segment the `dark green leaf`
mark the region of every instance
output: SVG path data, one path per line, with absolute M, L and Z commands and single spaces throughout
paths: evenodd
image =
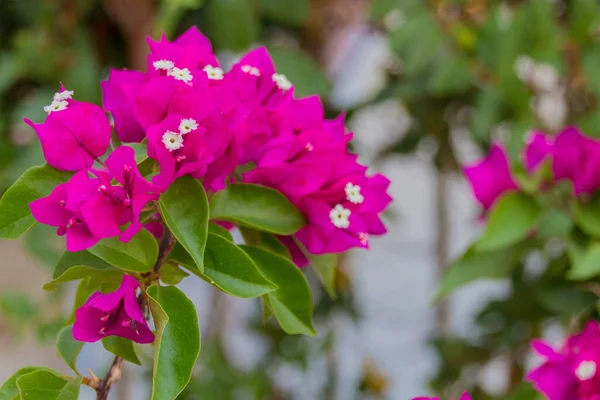
M 102 339 L 102 344 L 105 349 L 115 355 L 119 356 L 125 360 L 138 365 L 142 365 L 137 355 L 132 341 L 128 339 L 117 336 L 110 336 Z
M 6 191 L 0 200 L 0 238 L 9 239 L 16 239 L 34 226 L 36 222 L 30 212 L 29 203 L 39 198 L 48 196 L 56 186 L 67 181 L 70 177 L 71 173 L 60 171 L 53 168 L 47 165 L 30 168 Z
M 192 257 L 198 270 L 203 271 L 204 254 L 208 231 L 208 220 L 209 216 L 208 207 L 208 202 L 204 188 L 198 181 L 188 176 L 184 176 L 172 183 L 167 191 L 161 195 L 159 202 L 161 214 L 168 227 L 178 241 Z
M 485 233 L 479 242 L 477 249 L 483 251 L 496 250 L 508 247 L 518 242 L 526 237 L 536 225 L 540 219 L 541 209 L 534 199 L 529 197 L 522 193 L 515 192 L 503 195 L 494 205 L 490 213 Z
M 261 11 L 266 17 L 273 20 L 284 24 L 295 25 L 299 25 L 306 20 L 309 14 L 309 0 L 260 0 Z
M 269 51 L 272 57 L 278 72 L 284 74 L 294 86 L 295 90 L 294 94 L 298 97 L 303 97 L 317 94 L 326 98 L 330 86 L 327 78 L 317 63 L 306 54 L 296 49 L 293 50 L 280 47 L 269 47 Z
M 600 197 L 597 197 L 586 203 L 579 201 L 576 202 L 573 208 L 575 221 L 581 230 L 593 237 L 600 237 Z
M 221 236 L 226 239 L 232 242 L 234 241 L 232 235 L 229 230 L 215 223 L 209 223 L 208 230 L 209 233 L 212 233 Z
M 313 304 L 310 289 L 306 280 L 300 269 L 287 259 L 263 249 L 249 246 L 241 246 L 246 253 L 252 258 L 259 269 L 268 279 L 277 285 L 280 289 L 267 294 L 270 303 L 274 314 L 284 331 L 289 334 L 304 334 L 314 336 L 316 333 L 313 326 L 312 315 Z
M 275 235 L 260 231 L 258 235 L 258 245 L 272 252 L 287 258 L 290 259 L 291 257 L 290 253 L 288 249 L 282 242 L 277 239 Z M 251 244 L 250 242 L 245 244 Z
M 243 50 L 249 48 L 251 44 L 257 42 L 259 31 L 259 23 L 256 11 L 251 0 L 212 0 L 207 2 L 206 9 L 208 24 L 208 30 L 209 36 L 216 48 L 221 48 L 233 50 Z
M 194 365 L 200 352 L 200 335 L 196 310 L 193 304 L 180 290 L 173 286 L 164 287 L 153 285 L 146 291 L 151 300 L 150 305 L 156 328 L 156 334 L 153 377 L 152 400 L 174 400 L 183 390 L 190 380 Z
M 457 288 L 477 279 L 484 278 L 498 279 L 508 276 L 517 265 L 519 254 L 518 248 L 512 247 L 500 250 L 489 252 L 476 252 L 477 244 L 471 247 L 463 256 L 451 264 L 445 273 L 441 281 L 437 296 L 437 298 L 444 297 Z
M 59 354 L 71 369 L 79 375 L 76 365 L 77 359 L 83 347 L 84 343 L 77 341 L 73 338 L 72 332 L 73 326 L 69 325 L 64 327 L 58 334 L 57 339 L 57 350 Z
M 44 285 L 44 290 L 55 290 L 58 284 L 87 277 L 93 275 L 101 274 L 107 277 L 120 277 L 123 272 L 113 267 L 108 263 L 87 251 L 73 252 L 65 251 L 58 261 L 53 273 L 53 280 Z
M 582 291 L 573 286 L 565 285 L 547 287 L 539 290 L 537 297 L 541 304 L 551 312 L 571 316 L 576 316 L 581 314 L 585 310 L 593 306 L 598 298 L 592 293 Z
M 117 238 L 104 239 L 88 250 L 92 254 L 103 260 L 113 266 L 126 271 L 135 272 L 148 272 L 153 268 L 158 256 L 158 246 L 156 240 L 148 230 L 143 229 L 127 243 L 123 243 Z
M 320 280 L 330 296 L 334 299 L 337 297 L 336 293 L 335 284 L 336 272 L 339 255 L 337 254 L 330 254 L 316 255 L 305 252 L 306 255 Z
M 278 191 L 257 184 L 231 184 L 225 189 L 216 193 L 210 202 L 210 214 L 212 219 L 219 220 L 227 220 L 244 226 L 282 235 L 291 235 L 304 226 L 305 222 L 303 215 Z

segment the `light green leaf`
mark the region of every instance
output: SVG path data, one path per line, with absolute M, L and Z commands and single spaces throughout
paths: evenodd
M 156 240 L 148 230 L 143 229 L 127 243 L 123 243 L 117 238 L 104 239 L 88 250 L 92 254 L 103 260 L 113 266 L 126 271 L 135 272 L 148 272 L 153 268 L 158 256 L 158 246 Z
M 529 234 L 539 221 L 542 210 L 533 198 L 527 196 L 522 193 L 512 192 L 504 195 L 496 202 L 491 210 L 484 235 L 479 242 L 477 249 L 481 251 L 485 251 L 496 250 L 508 247 L 522 240 Z
M 221 236 L 226 239 L 232 242 L 234 241 L 233 237 L 229 230 L 215 223 L 209 223 L 208 230 L 209 233 L 212 233 Z
M 275 285 L 263 276 L 251 258 L 238 246 L 220 236 L 210 233 L 209 232 L 205 257 L 205 266 L 204 273 L 199 273 L 192 268 L 187 267 L 203 279 L 226 293 L 243 298 L 255 298 L 277 289 Z M 180 245 L 176 244 L 170 256 L 174 260 L 186 267 L 192 262 L 191 258 Z
M 147 150 L 147 144 L 145 143 L 127 143 L 127 146 L 133 148 L 135 153 L 135 158 L 136 164 L 140 164 L 145 161 L 148 157 Z
M 211 1 L 206 5 L 206 9 L 208 25 L 207 28 L 209 36 L 216 48 L 235 50 L 244 50 L 249 48 L 251 44 L 257 42 L 260 28 L 258 17 L 252 0 L 220 0 L 216 1 Z
M 25 321 L 32 320 L 38 316 L 39 306 L 25 293 L 17 292 L 10 290 L 5 290 L 0 293 L 0 310 L 5 318 L 13 321 Z
M 576 224 L 580 227 L 582 231 L 593 237 L 600 237 L 600 197 L 597 197 L 586 203 L 584 203 L 580 200 L 575 203 L 573 209 L 573 213 Z
M 457 288 L 477 279 L 484 278 L 498 279 L 508 276 L 518 264 L 519 250 L 516 246 L 500 250 L 488 252 L 479 252 L 475 249 L 479 247 L 475 244 L 460 258 L 451 264 L 442 278 L 437 295 L 438 299 L 444 297 Z
M 162 194 L 159 201 L 161 214 L 168 227 L 178 241 L 192 257 L 198 270 L 203 272 L 204 253 L 207 239 L 208 229 L 208 200 L 204 189 L 200 182 L 188 176 L 185 176 L 178 179 L 170 185 L 167 191 Z
M 37 371 L 46 371 L 51 372 L 52 370 L 50 368 L 38 366 L 29 366 L 20 369 L 7 380 L 0 388 L 0 400 L 11 400 L 15 399 L 20 400 L 19 390 L 17 386 L 17 381 L 21 376 Z
M 74 381 L 78 383 L 69 385 L 70 381 L 55 371 L 49 370 L 38 370 L 21 376 L 17 380 L 17 385 L 21 399 L 34 400 L 77 400 L 79 395 L 79 390 L 81 382 L 80 378 Z
M 305 220 L 302 214 L 279 192 L 273 189 L 258 185 L 238 183 L 230 185 L 215 194 L 211 200 L 210 207 L 211 220 L 227 220 L 244 226 L 282 235 L 291 235 L 304 226 Z
M 567 275 L 568 278 L 574 280 L 586 280 L 600 275 L 600 242 L 590 242 L 582 253 L 578 253 L 577 256 L 573 257 L 572 245 L 568 247 L 573 261 L 571 269 Z
M 159 274 L 161 281 L 168 285 L 175 285 L 181 282 L 185 277 L 189 276 L 189 274 L 181 269 L 180 269 L 178 265 L 171 263 L 167 263 L 162 265 L 159 271 Z M 184 248 L 180 247 L 182 250 Z
M 16 239 L 34 226 L 36 222 L 30 212 L 29 203 L 37 199 L 48 196 L 56 186 L 67 181 L 70 177 L 71 173 L 60 171 L 53 168 L 47 165 L 30 168 L 6 191 L 0 200 L 0 238 L 9 239 Z
M 289 49 L 281 47 L 269 47 L 269 52 L 272 57 L 278 73 L 284 74 L 290 81 L 294 85 L 295 91 L 294 93 L 296 97 L 304 97 L 316 94 L 325 97 L 328 95 L 330 85 L 327 78 L 317 62 L 313 60 L 310 56 L 297 49 Z
M 101 274 L 107 277 L 121 277 L 122 271 L 113 267 L 108 263 L 87 251 L 73 252 L 65 251 L 58 261 L 53 273 L 53 279 L 42 287 L 46 290 L 55 290 L 60 283 L 81 279 L 93 275 Z
M 152 400 L 174 400 L 183 390 L 190 380 L 194 365 L 199 355 L 200 349 L 200 334 L 196 309 L 191 301 L 177 288 L 173 286 L 164 287 L 153 285 L 147 291 L 151 301 L 150 305 L 156 328 L 156 334 L 153 377 Z
M 102 339 L 102 344 L 105 349 L 115 355 L 119 356 L 125 360 L 138 365 L 142 365 L 136 353 L 133 342 L 131 340 L 117 336 L 110 336 Z
M 312 314 L 312 296 L 307 282 L 300 269 L 287 259 L 263 249 L 249 246 L 240 246 L 254 261 L 265 277 L 277 285 L 279 289 L 266 295 L 272 308 L 274 314 L 284 331 L 289 334 L 304 334 L 313 336 L 317 335 L 313 327 Z
M 76 365 L 77 359 L 83 347 L 84 343 L 74 340 L 72 332 L 73 326 L 69 325 L 64 327 L 58 334 L 57 339 L 57 344 L 56 344 L 58 353 L 72 370 L 78 375 L 80 375 L 77 369 Z

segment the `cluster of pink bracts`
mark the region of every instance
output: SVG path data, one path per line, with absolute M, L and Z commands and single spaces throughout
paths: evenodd
M 264 185 L 280 191 L 306 216 L 307 225 L 294 235 L 313 254 L 341 252 L 353 247 L 368 247 L 369 237 L 387 232 L 379 216 L 392 199 L 386 192 L 390 181 L 382 175 L 367 176 L 366 170 L 346 148 L 352 135 L 344 129 L 343 115 L 334 120 L 326 120 L 319 96 L 295 99 L 293 84 L 277 72 L 265 48 L 259 48 L 248 53 L 227 74 L 221 69 L 208 40 L 195 28 L 191 28 L 172 43 L 163 36 L 160 41 L 149 40 L 150 51 L 146 72 L 114 70 L 102 85 L 104 110 L 96 105 L 73 100 L 73 91 L 61 89 L 47 108 L 48 116 L 42 124 L 25 121 L 37 131 L 47 163 L 59 170 L 77 171 L 69 182 L 58 186 L 51 195 L 31 203 L 32 213 L 39 222 L 58 227 L 58 235 L 66 235 L 68 251 L 78 251 L 90 247 L 103 238 L 117 237 L 126 242 L 141 229 L 140 214 L 149 201 L 156 200 L 179 176 L 188 175 L 200 179 L 209 193 L 223 189 L 228 182 L 239 181 Z M 138 172 L 133 149 L 125 145 L 118 147 L 104 160 L 111 138 L 112 128 L 103 110 L 111 112 L 117 137 L 124 143 L 146 142 L 148 156 L 157 162 L 159 169 L 149 181 Z M 280 238 L 290 249 L 296 263 L 301 266 L 308 262 L 290 238 Z M 233 173 L 237 167 L 248 163 L 253 166 L 241 175 Z

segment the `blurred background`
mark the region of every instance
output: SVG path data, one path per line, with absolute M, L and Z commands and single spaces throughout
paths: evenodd
M 348 127 L 355 133 L 354 149 L 367 164 L 391 177 L 394 202 L 387 218 L 390 235 L 372 242 L 371 252 L 355 251 L 339 265 L 336 281 L 339 296 L 331 300 L 308 270 L 314 288 L 318 338 L 289 337 L 273 324 L 261 325 L 259 303 L 222 296 L 198 279 L 186 278 L 183 286 L 199 307 L 203 348 L 194 379 L 180 399 L 405 399 L 424 394 L 456 395 L 469 388 L 476 399 L 536 399 L 530 387 L 519 382 L 530 361 L 525 346 L 545 319 L 570 316 L 569 293 L 533 297 L 522 276 L 552 260 L 552 247 L 531 255 L 510 278 L 493 282 L 479 282 L 458 291 L 442 302 L 434 303 L 439 277 L 452 260 L 467 248 L 481 230 L 479 210 L 460 171 L 460 165 L 480 157 L 494 140 L 504 143 L 514 161 L 530 130 L 535 127 L 551 133 L 575 122 L 590 136 L 600 137 L 600 3 L 592 0 L 31 0 L 0 0 L 0 188 L 4 190 L 28 167 L 44 162 L 34 132 L 22 122 L 24 116 L 40 122 L 43 110 L 61 81 L 81 100 L 101 103 L 100 80 L 106 79 L 110 68 L 146 68 L 146 35 L 157 38 L 163 30 L 171 39 L 194 24 L 210 38 L 225 69 L 250 48 L 266 44 L 279 70 L 294 83 L 298 96 L 321 94 L 330 117 L 346 111 Z M 74 288 L 48 293 L 41 289 L 62 249 L 51 228 L 39 225 L 18 242 L 0 241 L 0 381 L 4 381 L 18 366 L 43 363 L 64 371 L 66 367 L 55 355 L 54 338 L 69 311 Z M 127 368 L 124 378 L 111 393 L 113 399 L 147 399 L 149 369 Z M 105 370 L 112 357 L 99 346 L 87 345 L 79 360 L 79 370 Z M 546 335 L 560 337 L 562 328 L 544 324 Z

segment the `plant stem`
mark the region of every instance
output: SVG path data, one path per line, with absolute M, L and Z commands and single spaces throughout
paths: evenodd
M 165 231 L 159 245 L 159 254 L 156 262 L 152 270 L 157 274 L 160 268 L 166 261 L 175 243 L 175 239 L 169 229 L 165 225 Z
M 97 400 L 107 400 L 110 389 L 121 377 L 121 373 L 123 361 L 122 357 L 116 356 L 113 361 L 105 377 L 98 383 L 97 392 Z

